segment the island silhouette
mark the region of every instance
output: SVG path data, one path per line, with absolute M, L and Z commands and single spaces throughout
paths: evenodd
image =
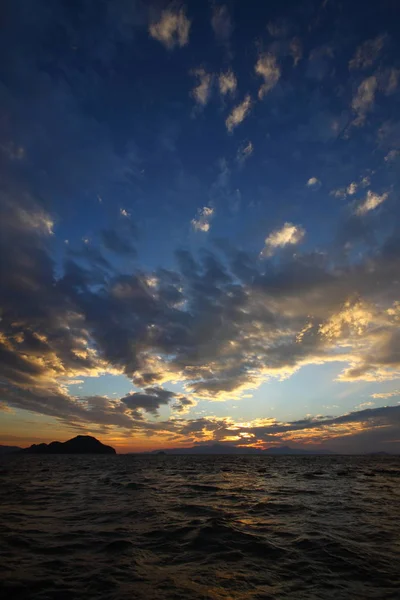
M 105 445 L 95 438 L 91 436 L 78 435 L 78 436 L 64 442 L 54 441 L 48 444 L 44 443 L 38 444 L 34 444 L 27 448 L 21 450 L 21 452 L 31 454 L 116 454 L 115 448 Z

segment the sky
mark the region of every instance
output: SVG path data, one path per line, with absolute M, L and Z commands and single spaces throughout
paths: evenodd
M 0 67 L 0 443 L 23 446 L 90 433 L 122 452 L 221 443 L 262 448 L 285 445 L 350 453 L 374 451 L 400 452 L 400 54 L 398 30 L 400 7 L 395 1 L 312 1 L 152 2 L 137 0 L 34 0 L 5 0 L 1 6 Z

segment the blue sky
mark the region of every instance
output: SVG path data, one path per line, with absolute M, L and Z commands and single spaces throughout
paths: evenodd
M 2 291 L 1 295 L 0 350 L 2 356 L 0 430 L 3 443 L 28 443 L 56 432 L 65 439 L 74 431 L 93 433 L 125 450 L 222 441 L 260 445 L 318 445 L 351 452 L 373 449 L 399 451 L 399 271 L 400 58 L 397 28 L 399 9 L 393 2 L 226 2 L 152 2 L 130 1 L 30 2 L 6 1 L 1 39 L 0 96 L 2 115 L 0 131 Z

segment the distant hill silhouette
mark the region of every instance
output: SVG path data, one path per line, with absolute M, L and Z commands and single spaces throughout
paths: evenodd
M 54 441 L 49 444 L 34 444 L 27 448 L 22 450 L 22 452 L 30 454 L 116 454 L 115 449 L 110 446 L 105 445 L 95 438 L 91 436 L 85 436 L 79 435 L 63 443 L 58 441 Z
M 242 454 L 251 455 L 328 455 L 330 454 L 335 454 L 329 450 L 313 449 L 315 450 L 298 449 L 287 446 L 273 447 L 264 450 L 250 447 L 243 447 L 239 448 L 229 444 L 216 443 L 214 444 L 208 444 L 200 445 L 188 448 L 178 448 L 166 449 L 161 452 L 168 455 L 196 454 L 197 455 L 220 454 L 238 455 Z M 160 449 L 156 451 L 152 452 L 152 454 L 160 454 Z
M 0 455 L 7 454 L 15 452 L 22 450 L 22 448 L 15 446 L 0 445 Z

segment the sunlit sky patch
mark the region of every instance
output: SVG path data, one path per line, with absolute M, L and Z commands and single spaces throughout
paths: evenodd
M 1 286 L 0 299 L 0 442 L 24 444 L 87 432 L 128 451 L 218 442 L 253 446 L 316 444 L 339 451 L 399 450 L 400 307 L 399 278 L 400 53 L 397 28 L 400 11 L 395 2 L 371 2 L 361 8 L 357 2 L 183 2 L 105 1 L 94 3 L 36 2 L 34 12 L 21 0 L 8 0 L 1 39 L 0 100 L 3 115 L 0 131 Z

